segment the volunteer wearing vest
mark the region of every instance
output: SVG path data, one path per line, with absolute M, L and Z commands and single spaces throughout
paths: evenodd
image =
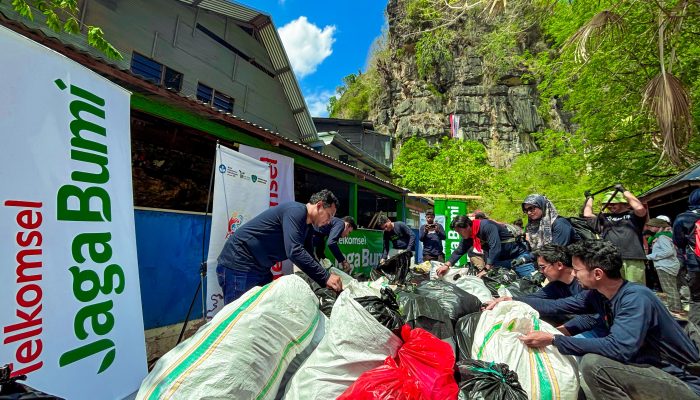
M 485 270 L 495 267 L 512 269 L 512 262 L 518 259 L 531 259 L 526 244 L 516 239 L 507 227 L 487 219 L 471 221 L 468 216 L 464 215 L 453 219 L 451 223 L 451 229 L 459 233 L 462 239 L 458 247 L 452 254 L 448 262 L 436 271 L 439 276 L 444 275 L 450 267 L 456 263 L 472 246 L 477 247 L 478 243 L 484 252 L 486 263 Z M 519 276 L 530 276 L 535 270 L 533 262 L 525 262 L 513 268 Z
M 700 327 L 700 243 L 696 238 L 700 235 L 700 231 L 696 229 L 696 225 L 700 220 L 700 189 L 696 189 L 689 195 L 689 209 L 676 217 L 673 226 L 673 240 L 678 252 L 679 256 L 686 266 L 688 271 L 690 294 L 690 299 L 689 320 Z
M 645 286 L 623 280 L 621 275 L 622 258 L 618 249 L 610 241 L 579 241 L 568 247 L 572 257 L 574 275 L 586 290 L 575 296 L 563 299 L 545 301 L 539 308 L 548 313 L 596 314 L 603 316 L 607 327 L 607 336 L 596 338 L 586 338 L 557 335 L 542 331 L 533 331 L 519 339 L 530 348 L 540 348 L 553 345 L 564 355 L 582 356 L 580 371 L 590 391 L 588 398 L 593 400 L 628 399 L 697 399 L 700 394 L 700 378 L 688 372 L 687 366 L 700 362 L 698 349 L 657 296 Z

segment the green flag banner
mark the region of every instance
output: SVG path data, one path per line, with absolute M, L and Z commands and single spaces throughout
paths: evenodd
M 467 205 L 466 201 L 446 200 L 435 200 L 434 205 L 435 215 L 445 215 L 445 231 L 446 229 L 445 251 L 446 259 L 449 259 L 452 253 L 459 245 L 461 238 L 457 232 L 450 229 L 452 219 L 460 215 L 466 215 Z M 459 261 L 456 265 L 462 265 Z

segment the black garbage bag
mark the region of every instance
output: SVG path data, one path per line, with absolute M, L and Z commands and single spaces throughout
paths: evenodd
M 537 283 L 537 281 L 529 278 L 530 277 L 525 277 L 519 279 L 506 287 L 511 293 L 513 297 L 520 297 L 537 292 L 538 290 L 542 288 L 541 283 Z
M 431 333 L 440 339 L 452 339 L 454 336 L 453 324 L 446 312 L 440 305 L 437 300 L 411 292 L 403 291 L 397 292 L 400 309 L 401 314 L 405 322 L 413 328 L 421 328 Z
M 487 287 L 491 292 L 492 296 L 498 296 L 498 288 L 501 286 L 507 287 L 506 288 L 518 280 L 517 273 L 511 270 L 504 268 L 494 268 L 487 273 L 487 275 L 483 276 L 482 279 Z
M 26 374 L 11 378 L 12 368 L 10 363 L 1 367 L 0 368 L 0 400 L 63 400 L 62 398 L 39 391 L 17 381 L 26 380 Z
M 372 280 L 376 280 L 382 277 L 386 277 L 390 284 L 396 285 L 401 284 L 405 284 L 409 271 L 410 263 L 411 265 L 412 252 L 407 251 L 395 255 L 387 260 L 383 264 L 372 269 L 370 276 Z
M 374 296 L 368 296 L 356 298 L 355 300 L 374 316 L 377 321 L 393 332 L 399 333 L 404 322 L 399 312 L 399 306 L 392 290 L 385 287 L 382 291 L 382 298 Z
M 520 384 L 517 375 L 514 371 L 510 371 L 506 364 L 500 364 L 475 360 L 460 361 L 456 365 L 456 378 L 460 387 L 459 400 L 475 400 L 479 399 L 488 400 L 528 400 L 527 394 Z
M 459 319 L 455 327 L 455 340 L 458 351 L 458 361 L 463 361 L 472 359 L 471 350 L 473 343 L 474 335 L 482 312 L 477 312 L 475 313 L 469 314 Z
M 322 287 L 308 276 L 308 275 L 301 271 L 295 272 L 295 274 L 305 280 L 319 300 L 319 308 L 323 314 L 330 318 L 331 311 L 335 302 L 337 299 L 338 293 L 333 290 L 329 288 Z
M 416 287 L 415 292 L 418 295 L 422 295 L 436 300 L 447 313 L 450 319 L 455 323 L 460 318 L 468 314 L 480 311 L 482 302 L 475 296 L 470 294 L 453 284 L 440 280 L 431 280 L 422 283 Z

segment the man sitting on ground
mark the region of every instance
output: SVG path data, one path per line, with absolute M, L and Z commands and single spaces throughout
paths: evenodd
M 562 354 L 581 356 L 580 371 L 589 389 L 592 399 L 697 399 L 700 394 L 700 379 L 686 371 L 686 366 L 700 361 L 698 349 L 654 293 L 645 286 L 626 281 L 621 277 L 622 259 L 619 251 L 612 243 L 605 241 L 582 241 L 569 246 L 576 278 L 584 288 L 590 289 L 570 298 L 547 301 L 552 312 L 581 314 L 596 313 L 603 316 L 610 332 L 605 336 L 600 338 L 579 338 L 534 331 L 519 338 L 528 347 L 539 348 L 554 345 Z

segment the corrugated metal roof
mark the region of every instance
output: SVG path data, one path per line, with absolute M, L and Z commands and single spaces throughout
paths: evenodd
M 684 182 L 700 181 L 700 162 L 677 175 L 673 177 L 640 195 L 637 197 L 647 197 L 667 188 L 671 187 Z
M 273 64 L 277 78 L 283 87 L 285 95 L 291 108 L 295 114 L 294 116 L 300 131 L 300 138 L 305 143 L 311 143 L 318 140 L 318 135 L 310 113 L 300 90 L 296 78 L 291 69 L 290 63 L 279 36 L 270 16 L 254 9 L 237 3 L 224 0 L 203 0 L 195 6 L 247 23 L 253 24 L 254 20 L 258 20 L 261 16 L 266 18 L 270 23 L 257 30 L 259 38 L 266 50 Z M 194 0 L 178 0 L 192 6 Z

